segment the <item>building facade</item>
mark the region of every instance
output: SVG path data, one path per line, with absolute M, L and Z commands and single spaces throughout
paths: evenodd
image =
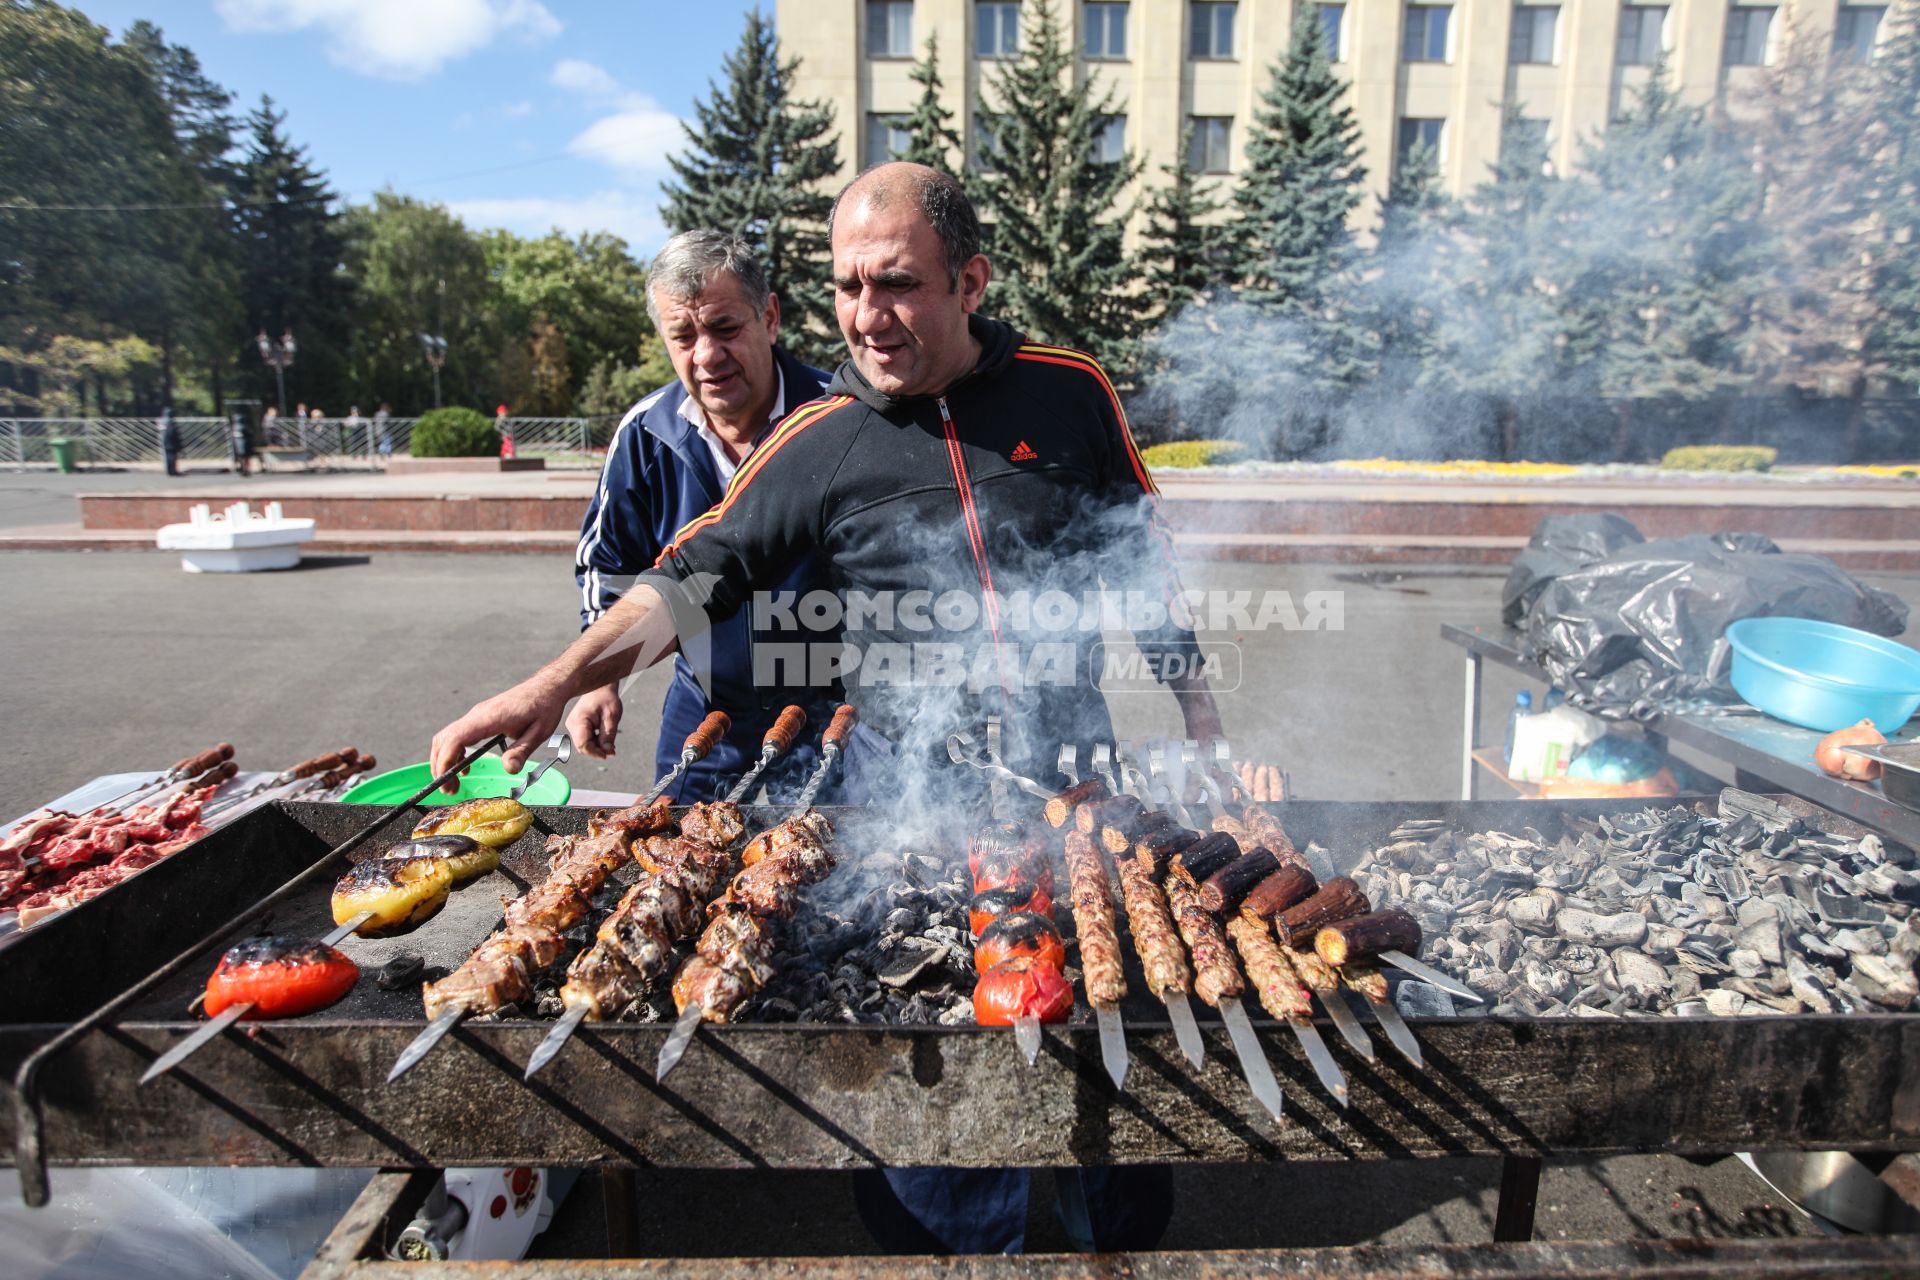
M 1545 135 L 1553 163 L 1564 172 L 1577 156 L 1578 141 L 1604 128 L 1662 55 L 1684 97 L 1705 102 L 1764 72 L 1791 34 L 1843 59 L 1868 60 L 1887 32 L 1889 5 L 1833 0 L 1671 0 L 1667 3 L 1578 0 L 1535 4 L 1500 0 L 1412 3 L 1396 0 L 1310 4 L 1321 24 L 1359 123 L 1370 191 L 1383 194 L 1399 157 L 1420 141 L 1437 150 L 1445 188 L 1458 196 L 1482 182 L 1499 155 L 1502 100 L 1515 101 L 1528 128 Z M 946 104 L 971 149 L 975 138 L 974 112 L 989 93 L 995 65 L 1018 51 L 1022 21 L 1038 5 L 1050 5 L 1079 55 L 1078 74 L 1113 87 L 1120 112 L 1101 148 L 1128 148 L 1148 162 L 1147 181 L 1176 156 L 1185 127 L 1194 128 L 1186 164 L 1203 172 L 1232 175 L 1241 165 L 1248 127 L 1303 0 L 779 0 L 776 20 L 784 54 L 801 58 L 796 96 L 831 102 L 839 122 L 844 176 L 884 159 L 902 140 L 901 120 L 920 95 L 908 72 L 936 33 Z M 1376 203 L 1368 201 L 1360 217 L 1371 220 Z

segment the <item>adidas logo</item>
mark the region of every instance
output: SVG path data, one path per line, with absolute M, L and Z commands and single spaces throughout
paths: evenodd
M 1038 455 L 1023 439 L 1010 456 L 1010 460 L 1017 462 L 1024 462 L 1037 460 Z

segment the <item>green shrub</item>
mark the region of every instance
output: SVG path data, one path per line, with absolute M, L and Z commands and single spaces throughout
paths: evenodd
M 1777 458 L 1777 450 L 1771 447 L 1747 446 L 1704 445 L 1676 447 L 1663 456 L 1660 466 L 1664 469 L 1696 471 L 1737 472 L 1770 470 Z
M 1248 448 L 1239 442 L 1220 440 L 1193 440 L 1172 442 L 1152 446 L 1142 451 L 1142 458 L 1151 469 L 1182 469 L 1231 464 L 1243 460 Z
M 410 453 L 415 457 L 474 457 L 497 456 L 501 445 L 500 433 L 492 421 L 480 412 L 468 408 L 451 407 L 428 411 L 416 421 L 412 432 Z

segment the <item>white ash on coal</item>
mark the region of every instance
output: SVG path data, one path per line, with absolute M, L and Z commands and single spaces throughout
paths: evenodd
M 1422 957 L 1489 997 L 1482 1009 L 1463 1004 L 1459 1011 L 1524 1017 L 1861 1013 L 1908 1010 L 1920 999 L 1914 967 L 1920 952 L 1920 883 L 1907 850 L 1892 851 L 1872 833 L 1852 839 L 1819 831 L 1768 798 L 1728 789 L 1710 817 L 1683 806 L 1567 820 L 1568 834 L 1552 844 L 1535 829 L 1459 834 L 1441 822 L 1406 822 L 1351 872 L 1378 908 L 1403 907 L 1418 917 L 1425 935 Z
M 776 961 L 778 974 L 746 1016 L 758 1021 L 861 1024 L 962 1025 L 972 1021 L 971 994 L 975 978 L 968 916 L 969 888 L 965 858 L 911 852 L 870 854 L 842 868 L 849 881 L 830 901 L 804 900 L 787 932 L 788 944 Z

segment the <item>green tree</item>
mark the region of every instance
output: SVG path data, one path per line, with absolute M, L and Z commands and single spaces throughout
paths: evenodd
M 433 374 L 425 359 L 420 334 L 445 337 L 449 345 L 441 375 L 444 399 L 454 403 L 485 404 L 496 402 L 502 395 L 493 357 L 498 345 L 499 296 L 482 242 L 442 206 L 383 191 L 369 205 L 349 207 L 343 225 L 347 240 L 345 263 L 355 297 L 348 402 L 366 408 L 384 401 L 403 414 L 431 406 Z
M 821 186 L 840 169 L 831 105 L 793 100 L 792 89 L 799 59 L 781 60 L 772 21 L 756 9 L 750 13 L 739 46 L 726 58 L 724 84 L 710 82 L 708 96 L 694 104 L 695 123 L 687 125 L 688 151 L 668 158 L 676 179 L 663 185 L 665 220 L 676 233 L 705 226 L 734 231 L 755 246 L 782 301 L 783 335 L 788 346 L 815 363 L 829 362 L 840 348 L 829 289 L 830 253 L 825 226 L 832 202 Z
M 1147 221 L 1142 237 L 1141 258 L 1147 295 L 1158 305 L 1160 319 L 1175 315 L 1187 305 L 1230 283 L 1229 242 L 1217 215 L 1226 207 L 1223 198 L 1202 186 L 1204 179 L 1184 161 L 1190 150 L 1192 131 L 1190 125 L 1182 134 L 1176 161 L 1160 167 L 1166 181 L 1155 188 L 1146 205 Z
M 1032 20 L 1023 23 L 1021 56 L 1002 64 L 988 81 L 997 108 L 980 113 L 984 136 L 976 185 L 981 215 L 988 228 L 996 276 L 990 310 L 1037 339 L 1087 349 L 1121 379 L 1131 372 L 1148 303 L 1138 288 L 1138 266 L 1124 247 L 1124 231 L 1133 209 L 1126 192 L 1142 167 L 1129 151 L 1103 161 L 1098 147 L 1116 113 L 1115 90 L 1073 79 L 1074 60 L 1050 7 L 1036 5 Z
M 569 237 L 557 231 L 532 240 L 497 231 L 485 237 L 489 273 L 494 283 L 496 316 L 500 343 L 518 346 L 527 358 L 516 355 L 502 364 L 498 398 L 512 406 L 538 402 L 562 413 L 581 391 L 586 374 L 602 362 L 631 363 L 653 335 L 646 311 L 645 272 L 620 238 L 605 232 Z M 548 360 L 536 391 L 533 351 L 539 324 L 554 327 L 567 353 L 565 393 L 553 382 L 553 363 Z
M 1286 55 L 1275 66 L 1246 140 L 1244 169 L 1234 199 L 1239 215 L 1234 235 L 1240 250 L 1239 284 L 1248 301 L 1308 315 L 1320 311 L 1328 288 L 1348 266 L 1353 250 L 1348 220 L 1361 203 L 1364 177 L 1357 120 L 1344 99 L 1348 85 L 1332 70 L 1319 17 L 1314 6 L 1300 5 Z
M 913 64 L 908 76 L 922 88 L 913 111 L 905 120 L 909 136 L 908 147 L 894 155 L 895 159 L 921 164 L 965 178 L 964 145 L 952 123 L 953 113 L 942 104 L 943 83 L 938 70 L 938 32 L 928 36 L 924 57 Z
M 1446 307 L 1448 268 L 1456 246 L 1451 229 L 1456 209 L 1441 187 L 1437 153 L 1420 144 L 1402 156 L 1380 206 L 1380 220 L 1374 247 L 1360 278 L 1347 280 L 1347 296 L 1332 298 L 1332 306 L 1359 316 L 1374 339 L 1370 359 L 1377 393 L 1397 394 L 1426 380 L 1433 363 L 1440 311 Z
M 312 166 L 304 148 L 292 143 L 283 128 L 286 118 L 266 97 L 247 119 L 249 143 L 237 177 L 234 229 L 240 266 L 240 292 L 243 326 L 232 338 L 240 351 L 243 380 L 257 397 L 272 400 L 275 390 L 274 374 L 250 350 L 253 336 L 261 330 L 274 337 L 291 330 L 296 338 L 298 358 L 288 377 L 290 398 L 338 407 L 352 394 L 348 382 L 351 288 L 342 266 L 347 248 L 341 214 L 332 207 L 337 199 L 322 173 Z

